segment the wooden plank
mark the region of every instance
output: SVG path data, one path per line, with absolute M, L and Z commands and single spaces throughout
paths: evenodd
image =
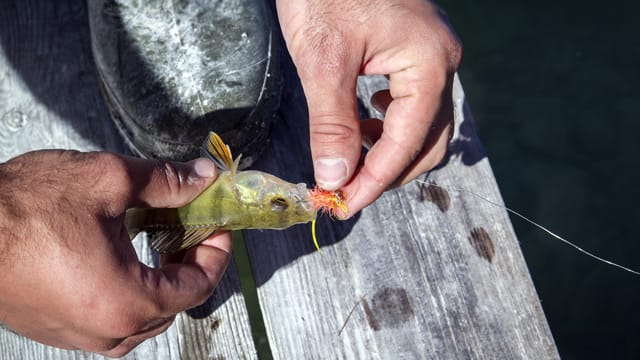
M 523 359 L 538 358 L 555 358 L 559 356 L 508 217 L 504 210 L 459 189 L 467 189 L 498 203 L 502 201 L 487 158 L 478 140 L 460 83 L 456 77 L 454 93 L 456 129 L 446 165 L 428 174 L 428 178 L 447 188 L 429 187 L 415 182 L 388 192 L 354 219 L 344 222 L 321 218 L 318 229 L 322 251 L 316 252 L 311 242 L 309 225 L 297 226 L 284 231 L 244 231 L 272 353 L 276 359 L 310 358 L 427 359 L 460 358 Z M 275 128 L 269 150 L 258 166 L 292 181 L 313 182 L 307 131 L 305 102 L 295 75 L 287 79 L 282 111 L 283 119 Z M 375 89 L 387 86 L 384 78 L 370 78 L 359 83 L 360 98 L 367 100 Z
M 126 150 L 110 119 L 98 89 L 89 45 L 89 29 L 84 1 L 58 1 L 34 0 L 5 3 L 0 14 L 0 162 L 28 151 L 45 148 L 61 148 L 83 150 L 107 150 L 122 153 Z M 233 261 L 211 299 L 201 307 L 179 315 L 167 332 L 143 343 L 125 358 L 132 359 L 256 358 L 256 353 L 252 338 L 244 299 L 241 293 L 236 267 Z M 103 357 L 94 354 L 56 349 L 36 343 L 0 327 L 0 359 L 99 359 Z M 158 263 L 142 240 L 133 242 L 142 261 L 150 265 Z
M 388 193 L 350 222 L 321 220 L 319 230 L 323 251 L 317 254 L 311 245 L 308 224 L 282 232 L 270 231 L 246 232 L 271 347 L 276 358 L 438 358 L 479 357 L 502 358 L 554 358 L 558 356 L 511 227 L 504 211 L 467 193 L 450 189 L 467 188 L 491 200 L 501 201 L 488 161 L 474 132 L 459 84 L 456 88 L 456 112 L 457 128 L 448 164 L 428 176 L 449 189 L 429 189 L 414 183 Z M 90 150 L 126 151 L 110 122 L 96 86 L 89 48 L 84 2 L 48 2 L 41 0 L 20 2 L 3 7 L 0 17 L 0 161 L 32 149 L 57 147 Z M 256 357 L 243 301 L 233 263 L 213 298 L 203 308 L 181 315 L 166 333 L 142 344 L 126 358 L 149 358 Z M 304 100 L 292 68 L 289 68 L 282 120 L 275 128 L 272 145 L 260 166 L 292 181 L 312 182 Z M 102 358 L 92 354 L 60 350 L 35 343 L 2 329 L 0 335 L 2 354 L 8 358 L 47 359 L 75 358 L 84 359 Z M 380 84 L 379 79 L 362 83 L 360 89 L 364 99 Z M 141 241 L 136 245 L 142 260 L 150 264 L 155 261 Z

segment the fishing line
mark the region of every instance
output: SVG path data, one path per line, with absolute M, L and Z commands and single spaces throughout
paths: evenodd
M 508 207 L 495 202 L 469 190 L 461 189 L 453 187 L 444 186 L 437 184 L 432 180 L 427 180 L 427 181 L 416 179 L 415 181 L 422 184 L 435 186 L 445 190 L 461 192 L 466 192 L 495 206 L 503 209 L 513 214 L 540 229 L 555 238 L 572 247 L 582 253 L 601 262 L 618 268 L 636 275 L 640 275 L 640 272 L 629 268 L 598 256 L 578 246 L 553 232 L 547 228 L 537 223 L 516 211 L 511 209 Z

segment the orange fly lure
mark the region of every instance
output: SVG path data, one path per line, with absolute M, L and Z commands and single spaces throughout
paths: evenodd
M 325 213 L 332 217 L 340 217 L 339 211 L 344 215 L 348 213 L 348 208 L 346 204 L 346 199 L 342 190 L 330 191 L 322 189 L 317 186 L 314 189 L 310 190 L 310 200 L 316 209 Z M 321 251 L 317 240 L 316 231 L 316 218 L 312 222 L 312 239 L 317 250 Z

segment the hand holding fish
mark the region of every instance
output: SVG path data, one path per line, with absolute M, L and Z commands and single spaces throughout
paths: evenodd
M 342 188 L 348 200 L 349 214 L 353 214 L 372 202 L 389 187 L 407 182 L 438 164 L 445 154 L 453 116 L 451 93 L 454 74 L 461 60 L 461 45 L 448 24 L 444 12 L 431 2 L 420 0 L 346 0 L 336 1 L 316 0 L 292 1 L 278 0 L 277 5 L 279 18 L 285 39 L 301 80 L 308 102 L 312 152 L 317 183 L 324 189 L 331 190 Z M 389 90 L 376 93 L 372 100 L 374 106 L 386 114 L 384 122 L 374 119 L 359 122 L 357 109 L 356 88 L 357 75 L 382 74 L 389 78 Z M 372 145 L 362 164 L 359 163 L 362 143 Z
M 217 174 L 210 160 L 200 159 L 185 164 L 137 159 L 102 152 L 92 153 L 47 150 L 24 154 L 0 165 L 0 250 L 0 322 L 32 339 L 58 347 L 72 349 L 77 348 L 115 357 L 125 354 L 144 340 L 162 332 L 171 324 L 176 313 L 201 304 L 210 296 L 222 275 L 230 258 L 231 246 L 230 233 L 222 231 L 189 250 L 175 263 L 167 263 L 158 269 L 150 268 L 139 262 L 124 225 L 125 210 L 130 207 L 179 207 L 189 202 L 213 182 Z

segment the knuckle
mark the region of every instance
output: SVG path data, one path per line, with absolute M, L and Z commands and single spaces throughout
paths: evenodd
M 155 169 L 157 174 L 158 174 L 159 180 L 169 196 L 176 196 L 181 193 L 186 181 L 185 177 L 173 163 L 167 161 L 157 160 Z
M 441 21 L 439 28 L 439 34 L 440 41 L 447 57 L 446 59 L 449 72 L 455 72 L 461 63 L 463 46 L 460 39 L 455 32 L 451 24 L 447 12 L 435 4 L 436 12 Z
M 463 46 L 459 39 L 456 36 L 453 41 L 449 42 L 448 49 L 449 59 L 449 67 L 452 72 L 457 71 L 461 63 L 463 55 Z
M 323 115 L 325 116 L 316 117 L 316 121 L 313 122 L 310 128 L 310 134 L 312 142 L 316 145 L 330 145 L 343 144 L 352 140 L 357 136 L 358 132 L 350 123 L 343 121 L 336 121 L 336 116 L 328 115 Z M 329 119 L 329 121 L 323 121 L 323 119 Z
M 87 157 L 86 160 L 94 164 L 95 168 L 99 171 L 104 172 L 111 172 L 116 171 L 120 172 L 125 171 L 125 167 L 121 158 L 117 155 L 112 153 L 106 152 L 94 152 L 92 153 L 87 153 Z
M 407 87 L 413 90 L 415 94 L 419 94 L 421 95 L 428 94 L 436 96 L 442 96 L 442 91 L 446 90 L 449 82 L 449 77 L 445 71 L 440 72 L 434 72 L 430 73 L 428 77 L 423 79 L 417 80 L 408 84 Z
M 101 189 L 105 190 L 112 189 L 122 189 L 121 183 L 126 182 L 127 177 L 126 172 L 126 167 L 122 160 L 118 155 L 106 152 L 95 152 L 93 153 L 88 153 L 85 159 L 91 166 L 90 173 L 85 174 L 86 178 L 91 179 L 101 182 Z M 103 176 L 103 174 L 108 174 L 108 176 Z
M 121 202 L 129 196 L 129 185 L 130 181 L 126 166 L 122 158 L 115 154 L 104 152 L 95 152 L 93 153 L 88 153 L 85 159 L 91 165 L 87 172 L 80 175 L 88 182 L 83 182 L 84 185 L 89 185 L 94 191 L 98 205 L 102 207 L 110 216 L 116 216 L 124 205 Z
M 384 172 L 372 171 L 371 170 L 367 168 L 366 171 L 366 175 L 371 179 L 373 183 L 378 185 L 379 187 L 384 188 L 389 181 L 386 177 Z

